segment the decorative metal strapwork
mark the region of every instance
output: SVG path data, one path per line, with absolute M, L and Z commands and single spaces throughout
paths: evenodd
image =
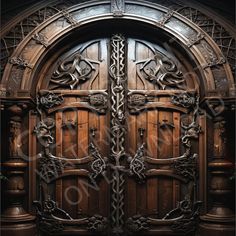
M 120 235 L 123 231 L 122 227 L 124 223 L 124 176 L 122 172 L 124 167 L 121 165 L 120 161 L 123 156 L 125 156 L 125 128 L 124 124 L 125 118 L 125 90 L 126 86 L 125 63 L 125 38 L 121 35 L 117 34 L 112 37 L 111 42 L 111 65 L 109 69 L 111 80 L 111 156 L 114 161 L 112 176 L 112 182 L 111 217 L 112 229 L 114 234 Z

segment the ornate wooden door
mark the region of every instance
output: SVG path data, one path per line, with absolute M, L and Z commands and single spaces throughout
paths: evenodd
M 181 56 L 176 51 L 166 50 L 164 45 L 128 37 L 118 33 L 109 38 L 97 39 L 82 43 L 63 53 L 57 53 L 41 71 L 41 80 L 38 86 L 37 105 L 37 114 L 31 114 L 31 124 L 35 135 L 32 139 L 32 145 L 39 154 L 37 160 L 37 177 L 38 185 L 36 206 L 39 220 L 39 226 L 42 232 L 69 235 L 99 234 L 110 235 L 140 234 L 145 235 L 182 235 L 194 232 L 199 211 L 197 176 L 198 150 L 198 135 L 201 131 L 198 121 L 198 92 L 194 83 L 194 75 L 187 72 L 192 70 L 187 62 L 181 62 Z

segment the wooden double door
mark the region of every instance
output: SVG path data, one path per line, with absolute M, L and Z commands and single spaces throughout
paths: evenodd
M 200 129 L 198 122 L 198 92 L 194 83 L 188 62 L 181 60 L 181 56 L 177 51 L 165 48 L 162 44 L 129 37 L 118 33 L 106 38 L 100 38 L 81 43 L 69 50 L 56 53 L 42 69 L 37 90 L 37 113 L 31 115 L 32 137 L 31 144 L 37 154 L 36 173 L 37 189 L 34 204 L 37 210 L 39 226 L 42 235 L 112 235 L 140 234 L 145 235 L 181 235 L 194 234 L 197 225 L 200 203 L 198 199 L 198 136 Z

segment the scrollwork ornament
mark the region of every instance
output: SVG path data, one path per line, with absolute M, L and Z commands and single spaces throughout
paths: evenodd
M 88 59 L 83 56 L 79 53 L 77 53 L 69 58 L 61 62 L 61 63 L 52 75 L 50 82 L 54 88 L 67 87 L 71 89 L 71 90 L 76 89 L 78 85 L 85 82 L 93 77 L 93 71 L 95 76 L 96 76 L 97 72 L 96 73 L 97 70 L 94 65 L 95 64 L 99 64 L 99 62 Z
M 145 145 L 144 142 L 138 149 L 134 157 L 135 158 L 129 157 L 128 161 L 130 162 L 129 166 L 130 174 L 133 175 L 137 176 L 137 177 L 141 182 L 146 178 L 145 173 L 145 169 L 146 169 L 144 161 L 144 157 Z
M 197 176 L 197 162 L 198 156 L 195 152 L 194 154 L 174 161 L 173 166 L 176 173 L 182 176 L 188 180 L 189 181 L 195 181 Z
M 191 232 L 193 232 L 196 230 L 199 214 L 200 207 L 202 203 L 203 202 L 198 201 L 193 203 L 193 205 L 189 200 L 185 200 L 181 202 L 180 201 L 178 209 L 182 212 L 183 217 L 177 220 L 172 224 L 171 228 L 174 232 L 181 233 L 185 235 L 187 235 Z
M 95 180 L 100 174 L 105 175 L 106 168 L 106 164 L 107 158 L 102 158 L 101 154 L 99 152 L 97 147 L 92 143 L 90 143 L 89 147 L 90 155 L 94 157 L 94 161 L 92 162 L 90 168 L 91 166 L 92 173 L 90 173 L 90 178 L 93 183 Z
M 185 81 L 182 71 L 178 69 L 178 68 L 175 62 L 169 58 L 164 57 L 157 52 L 155 52 L 155 55 L 151 58 L 149 58 L 145 60 L 137 62 L 136 64 L 142 64 L 140 68 L 139 69 L 141 76 L 148 81 L 158 86 L 159 89 L 164 90 L 167 88 L 183 88 Z

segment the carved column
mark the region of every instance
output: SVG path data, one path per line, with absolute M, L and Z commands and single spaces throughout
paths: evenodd
M 4 191 L 4 196 L 7 205 L 6 208 L 1 216 L 1 232 L 3 236 L 6 235 L 16 236 L 25 235 L 32 236 L 36 235 L 36 226 L 34 222 L 35 217 L 29 214 L 24 210 L 23 205 L 23 200 L 26 194 L 25 187 L 24 174 L 27 169 L 27 162 L 23 160 L 22 155 L 22 148 L 21 150 L 22 142 L 21 138 L 22 128 L 22 110 L 26 107 L 22 106 L 14 105 L 8 108 L 9 114 L 9 131 L 8 136 L 9 140 L 8 143 L 9 147 L 7 160 L 2 164 L 5 169 L 7 177 L 6 185 Z
M 203 236 L 208 235 L 206 236 L 212 235 L 216 236 L 224 234 L 224 236 L 229 236 L 234 235 L 234 214 L 230 207 L 230 203 L 229 198 L 232 197 L 232 187 L 230 181 L 230 176 L 232 175 L 233 165 L 231 162 L 226 159 L 226 150 L 227 146 L 226 131 L 226 120 L 221 111 L 220 115 L 213 117 L 213 157 L 209 157 L 210 159 L 208 166 L 209 179 L 208 186 L 209 209 L 207 214 L 201 217 L 202 221 L 200 225 L 200 235 Z

